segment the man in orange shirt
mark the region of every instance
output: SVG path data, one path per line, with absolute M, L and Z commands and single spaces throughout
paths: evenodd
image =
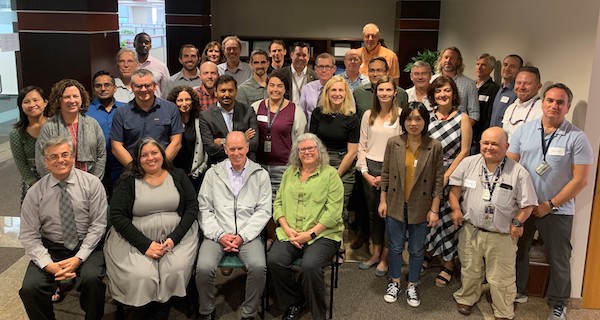
M 380 39 L 380 32 L 378 26 L 370 22 L 363 27 L 363 38 L 364 46 L 360 48 L 362 57 L 362 63 L 360 67 L 360 74 L 368 74 L 368 64 L 372 57 L 380 56 L 385 58 L 389 67 L 389 73 L 388 75 L 394 79 L 396 86 L 398 86 L 399 82 L 400 73 L 397 55 L 391 50 L 382 46 L 379 41 Z

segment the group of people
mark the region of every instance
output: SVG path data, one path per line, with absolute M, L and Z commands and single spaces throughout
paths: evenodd
M 325 319 L 325 288 L 323 268 L 337 255 L 343 256 L 345 230 L 354 229 L 357 235 L 348 245 L 356 250 L 372 241 L 371 256 L 357 266 L 364 271 L 375 266 L 375 276 L 390 276 L 383 299 L 393 304 L 401 292 L 402 251 L 408 241 L 409 263 L 405 294 L 407 303 L 414 308 L 422 303 L 418 291 L 421 274 L 435 257 L 441 257 L 442 267 L 434 284 L 446 287 L 454 275 L 456 258 L 461 261 L 461 288 L 454 295 L 458 312 L 468 315 L 481 296 L 484 279 L 489 283 L 496 319 L 513 319 L 513 302 L 527 302 L 529 250 L 536 228 L 544 242 L 551 273 L 547 297 L 552 310 L 549 319 L 564 319 L 570 292 L 570 239 L 575 196 L 584 186 L 593 155 L 586 135 L 565 119 L 574 97 L 564 84 L 551 84 L 540 97 L 541 82 L 539 69 L 524 65 L 519 55 L 509 55 L 502 61 L 501 86 L 489 77 L 496 63 L 494 56 L 483 54 L 475 61 L 476 82 L 463 75 L 465 67 L 459 50 L 453 47 L 441 50 L 434 70 L 427 62 L 416 61 L 409 73 L 414 86 L 405 90 L 398 87 L 399 69 L 396 54 L 380 44 L 378 26 L 369 23 L 363 27 L 364 47 L 349 50 L 344 57 L 345 72 L 336 75 L 336 59 L 329 53 L 318 54 L 309 68 L 310 48 L 306 42 L 293 43 L 288 65 L 286 43 L 274 39 L 267 51 L 253 50 L 248 64 L 240 60 L 241 42 L 235 35 L 207 45 L 203 52 L 188 43 L 180 49 L 181 71 L 171 76 L 163 62 L 150 56 L 151 36 L 142 32 L 134 38 L 135 50 L 124 48 L 117 53 L 118 78 L 100 70 L 93 77 L 93 100 L 80 82 L 68 78 L 55 83 L 47 101 L 42 87 L 23 87 L 17 100 L 20 118 L 10 136 L 12 152 L 22 177 L 22 217 L 20 239 L 31 260 L 20 293 L 28 315 L 34 319 L 54 319 L 52 305 L 74 287 L 81 292 L 81 305 L 88 319 L 103 318 L 105 284 L 102 279 L 106 268 L 109 292 L 132 319 L 168 319 L 172 297 L 184 297 L 194 274 L 201 319 L 215 319 L 215 275 L 221 259 L 227 255 L 239 256 L 247 272 L 245 298 L 240 311 L 242 319 L 256 319 L 269 268 L 283 320 L 297 319 L 306 304 L 314 319 Z M 299 283 L 291 267 L 301 257 Z

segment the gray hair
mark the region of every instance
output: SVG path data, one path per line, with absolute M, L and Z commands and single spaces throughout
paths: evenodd
M 430 73 L 432 73 L 432 69 L 431 65 L 427 62 L 425 61 L 419 60 L 414 62 L 412 68 L 411 66 L 411 70 L 417 67 L 420 67 L 427 68 Z
M 329 164 L 330 159 L 326 148 L 322 142 L 315 134 L 309 133 L 305 133 L 300 135 L 292 145 L 291 150 L 288 161 L 290 166 L 295 169 L 300 169 L 302 166 L 299 155 L 299 145 L 301 142 L 309 140 L 314 141 L 317 147 L 318 157 L 317 161 L 319 167 L 323 167 Z
M 74 145 L 72 141 L 62 136 L 58 136 L 51 138 L 45 142 L 42 148 L 42 153 L 45 158 L 48 149 L 55 146 L 64 145 L 68 145 L 71 152 L 74 156 L 75 151 L 74 149 Z
M 117 52 L 116 57 L 116 62 L 118 65 L 120 58 L 120 56 L 123 54 L 128 52 L 132 54 L 136 62 L 139 64 L 139 61 L 138 56 L 136 51 L 128 48 L 122 48 Z
M 476 61 L 480 60 L 481 59 L 486 59 L 487 64 L 493 69 L 495 66 L 496 62 L 496 58 L 488 53 L 483 53 L 478 57 Z
M 147 76 L 150 76 L 154 82 L 154 76 L 152 72 L 150 70 L 146 69 L 139 69 L 137 70 L 136 70 L 132 73 L 131 78 L 133 79 L 134 77 L 139 78 Z

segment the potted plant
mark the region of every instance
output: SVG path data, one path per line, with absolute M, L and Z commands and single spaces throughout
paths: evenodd
M 405 72 L 410 72 L 414 63 L 415 62 L 420 60 L 429 63 L 433 71 L 434 67 L 435 69 L 435 64 L 438 58 L 438 52 L 436 51 L 432 51 L 428 49 L 426 49 L 422 52 L 417 52 L 417 55 L 411 58 L 411 62 L 408 63 L 403 70 Z

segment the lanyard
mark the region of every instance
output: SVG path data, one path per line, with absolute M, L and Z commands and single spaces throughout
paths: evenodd
M 555 135 L 558 130 L 558 128 L 553 132 L 548 141 L 547 145 L 546 146 L 545 139 L 545 133 L 543 125 L 543 123 L 541 123 L 541 140 L 543 155 L 543 160 L 546 161 L 546 155 L 548 151 L 550 144 L 555 136 Z
M 267 115 L 268 119 L 267 124 L 267 136 L 270 137 L 271 129 L 271 128 L 277 117 L 285 100 L 286 99 L 282 98 L 280 103 L 274 116 L 272 120 L 271 122 L 271 120 L 270 113 L 271 115 L 270 106 L 270 99 L 267 99 Z
M 494 178 L 493 183 L 490 183 L 490 181 L 487 174 L 487 169 L 484 164 L 483 166 L 482 164 L 482 172 L 485 179 L 485 183 L 484 186 L 489 190 L 491 199 L 491 195 L 492 196 L 500 176 L 504 168 L 506 161 L 506 156 L 505 156 L 502 161 L 501 163 L 496 169 L 494 173 Z
M 538 97 L 532 102 L 526 115 L 524 119 L 518 120 L 513 123 L 512 118 L 516 109 L 517 109 L 516 104 L 515 107 L 512 111 L 509 120 L 510 124 L 514 126 L 520 123 L 521 122 L 526 122 L 527 119 L 535 104 L 540 98 Z
M 302 89 L 306 83 L 308 72 L 305 73 L 300 84 L 300 85 L 297 83 L 295 74 L 294 73 L 295 71 L 292 66 L 291 70 L 292 74 L 292 79 L 293 83 L 296 87 L 298 91 L 298 96 L 300 99 Z M 292 89 L 293 91 L 293 88 Z

